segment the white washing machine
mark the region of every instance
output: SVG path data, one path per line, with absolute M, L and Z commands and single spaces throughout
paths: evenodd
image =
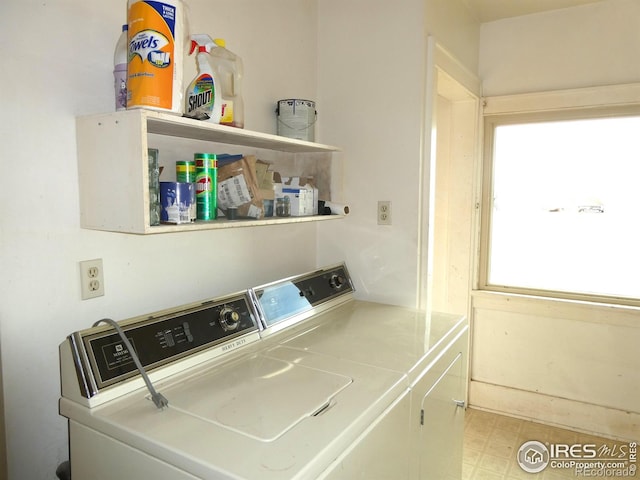
M 72 333 L 60 347 L 62 387 L 60 411 L 69 421 L 72 480 L 105 479 L 273 479 L 355 478 L 408 478 L 410 474 L 411 387 L 420 374 L 436 357 L 437 346 L 459 334 L 461 319 L 451 316 L 428 317 L 414 310 L 354 300 L 352 283 L 344 265 L 336 265 L 227 296 L 118 323 L 129 344 L 109 325 Z

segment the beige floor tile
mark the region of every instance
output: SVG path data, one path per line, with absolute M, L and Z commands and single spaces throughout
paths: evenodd
M 511 472 L 504 477 L 504 480 L 543 480 L 542 474 L 533 474 L 525 472 L 520 469 L 517 471 Z
M 525 440 L 537 440 L 543 442 L 548 441 L 550 433 L 549 431 L 549 427 L 532 422 L 528 421 L 524 421 L 520 431 L 520 437 Z
M 519 432 L 524 422 L 523 420 L 513 418 L 504 416 L 501 416 L 496 420 L 495 427 L 503 430 L 507 430 L 517 432 Z
M 555 427 L 551 427 L 533 422 L 467 408 L 465 422 L 463 480 L 580 480 L 572 469 L 548 469 L 535 475 L 522 470 L 517 461 L 517 451 L 525 441 L 535 440 L 545 442 L 574 444 L 579 443 L 593 443 L 599 446 L 606 444 L 610 449 L 625 442 L 616 442 Z M 640 480 L 640 473 L 630 479 Z M 600 476 L 598 480 L 608 480 Z
M 474 464 L 470 464 L 465 462 L 464 464 L 463 462 L 462 475 L 462 480 L 471 480 L 473 477 L 473 473 L 475 466 Z
M 480 469 L 476 469 L 472 477 L 473 480 L 503 480 L 504 476 L 501 474 L 486 470 Z
M 520 440 L 520 436 L 518 432 L 511 431 L 498 429 L 496 427 L 491 434 L 488 441 L 494 443 L 501 445 L 516 446 L 517 444 L 518 448 L 522 442 Z
M 480 469 L 497 473 L 503 476 L 507 473 L 511 460 L 507 458 L 491 455 L 485 452 L 479 460 L 476 466 Z
M 479 435 L 475 433 L 469 434 L 465 433 L 464 443 L 464 448 L 468 448 L 474 450 L 483 451 L 488 441 L 488 437 Z
M 542 474 L 532 474 L 524 471 L 514 462 L 510 467 L 509 471 L 505 477 L 505 479 L 514 480 L 542 480 Z
M 514 445 L 488 441 L 483 451 L 487 454 L 509 459 L 510 461 L 517 453 L 518 448 Z
M 464 459 L 463 464 L 469 464 L 475 466 L 483 455 L 483 450 L 477 450 L 472 448 L 468 448 L 465 444 L 464 453 Z
M 560 443 L 573 444 L 578 441 L 579 435 L 577 432 L 573 432 L 569 430 L 557 428 L 553 428 L 549 427 L 549 441 L 553 443 Z

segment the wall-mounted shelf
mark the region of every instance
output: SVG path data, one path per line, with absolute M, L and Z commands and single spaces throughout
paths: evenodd
M 337 215 L 304 217 L 268 218 L 257 220 L 219 220 L 178 225 L 151 226 L 149 219 L 149 201 L 148 148 L 160 148 L 161 164 L 166 161 L 163 181 L 174 181 L 174 160 L 192 159 L 195 152 L 255 154 L 273 163 L 279 169 L 290 169 L 289 175 L 306 175 L 314 177 L 323 199 L 331 200 L 332 168 L 333 155 L 341 150 L 336 147 L 257 132 L 203 122 L 170 114 L 141 109 L 126 111 L 80 117 L 76 121 L 77 135 L 81 225 L 84 228 L 127 233 L 148 234 L 294 223 L 329 220 L 342 217 Z
M 183 117 L 146 110 L 134 110 L 125 113 L 141 114 L 147 121 L 147 129 L 148 133 L 193 139 L 250 147 L 296 153 L 329 152 L 339 151 L 339 148 L 285 137 L 199 121 Z

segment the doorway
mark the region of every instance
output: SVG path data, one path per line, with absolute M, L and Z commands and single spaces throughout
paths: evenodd
M 470 295 L 475 276 L 477 224 L 479 206 L 476 190 L 479 176 L 480 134 L 480 84 L 476 77 L 468 71 L 451 55 L 430 38 L 428 48 L 427 102 L 426 125 L 432 126 L 426 135 L 425 146 L 426 157 L 423 183 L 428 189 L 424 219 L 427 234 L 422 244 L 424 255 L 421 277 L 427 286 L 422 289 L 421 303 L 427 310 L 465 315 L 470 318 Z
M 432 306 L 434 310 L 451 313 L 468 315 L 470 306 L 470 292 L 472 285 L 475 205 L 474 198 L 475 172 L 477 163 L 478 121 L 478 99 L 472 95 L 450 76 L 438 69 L 438 82 L 436 113 L 436 155 L 435 206 L 432 224 L 434 230 L 433 245 L 433 273 Z

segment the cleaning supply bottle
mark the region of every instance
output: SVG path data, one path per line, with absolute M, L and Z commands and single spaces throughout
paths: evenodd
M 211 50 L 212 62 L 213 66 L 221 85 L 222 107 L 222 115 L 220 123 L 226 125 L 242 128 L 244 127 L 244 107 L 242 89 L 243 75 L 244 75 L 242 59 L 238 56 L 226 48 L 226 43 L 224 39 L 218 38 L 213 40 L 217 47 Z
M 186 90 L 184 116 L 214 123 L 220 123 L 222 112 L 222 99 L 220 95 L 220 85 L 216 74 L 210 62 L 210 53 L 212 48 L 215 48 L 215 44 L 208 35 L 200 34 L 191 36 L 191 45 L 190 54 L 192 54 L 197 50 L 196 60 L 197 66 L 197 74 Z
M 115 48 L 114 55 L 114 71 L 113 69 L 114 81 L 115 105 L 116 111 L 125 110 L 127 106 L 127 74 L 128 52 L 128 25 L 124 24 L 122 27 L 122 31 Z

